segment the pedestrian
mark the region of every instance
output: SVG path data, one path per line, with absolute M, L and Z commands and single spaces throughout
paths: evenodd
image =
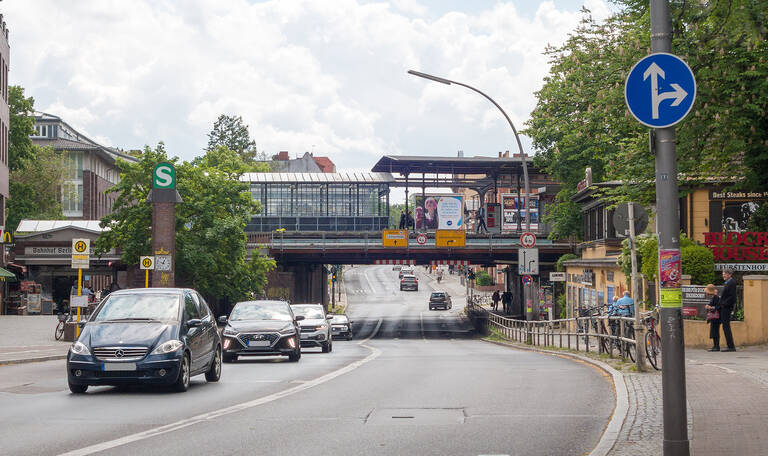
M 415 228 L 414 221 L 413 212 L 409 211 L 407 215 L 406 224 L 406 229 L 413 229 Z
M 405 211 L 404 210 L 401 214 L 399 222 L 399 229 L 406 229 L 407 216 Z
M 619 316 L 630 317 L 634 316 L 634 300 L 630 296 L 629 290 L 623 293 L 623 297 L 616 300 L 617 313 Z
M 511 310 L 512 295 L 511 291 L 507 290 L 505 291 L 504 291 L 502 295 L 502 299 L 503 313 L 505 314 L 509 314 Z
M 736 304 L 736 283 L 732 276 L 734 269 L 727 268 L 722 272 L 722 276 L 725 282 L 723 290 L 720 296 L 719 323 L 714 323 L 713 326 L 717 327 L 717 332 L 719 337 L 719 326 L 722 326 L 728 348 L 721 350 L 724 352 L 731 352 L 736 351 L 731 330 L 730 323 L 732 317 L 732 313 Z
M 438 269 L 437 272 L 437 282 L 440 283 L 443 277 L 443 273 L 442 269 Z
M 716 287 L 712 284 L 708 284 L 705 288 L 704 293 L 710 297 L 710 302 L 705 307 L 707 311 L 707 321 L 710 325 L 710 337 L 713 341 L 713 346 L 707 351 L 714 352 L 720 351 L 719 340 L 720 312 L 721 308 L 720 301 L 720 297 L 718 296 Z
M 501 298 L 500 294 L 498 290 L 495 290 L 492 296 L 492 300 L 493 304 L 491 309 L 496 310 L 498 309 L 498 304 L 501 299 Z
M 477 210 L 476 215 L 477 224 L 476 229 L 476 233 L 480 233 L 481 228 L 483 229 L 486 234 L 488 231 L 485 221 L 485 211 L 483 206 L 481 205 L 479 209 Z

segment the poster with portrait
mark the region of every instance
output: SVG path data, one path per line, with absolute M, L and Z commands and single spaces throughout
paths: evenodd
M 418 194 L 413 196 L 413 214 L 416 231 L 455 230 L 464 229 L 463 219 L 464 211 L 463 196 L 458 194 Z

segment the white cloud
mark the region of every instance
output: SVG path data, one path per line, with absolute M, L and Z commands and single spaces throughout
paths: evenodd
M 469 155 L 491 155 L 514 144 L 507 124 L 490 103 L 464 88 L 445 86 L 405 74 L 411 68 L 464 82 L 488 93 L 506 110 L 519 130 L 535 105 L 534 95 L 549 67 L 542 53 L 547 43 L 560 43 L 579 22 L 578 5 L 564 11 L 545 1 L 531 14 L 521 14 L 514 2 L 498 2 L 491 9 L 450 12 L 428 19 L 429 8 L 414 0 L 380 2 L 291 0 L 262 2 L 202 0 L 175 1 L 167 0 L 76 0 L 3 1 L 3 13 L 11 31 L 11 82 L 25 87 L 39 109 L 49 111 L 105 143 L 128 149 L 164 140 L 170 152 L 188 160 L 200 153 L 214 120 L 222 113 L 242 115 L 260 149 L 273 153 L 287 149 L 293 154 L 311 150 L 331 157 L 339 168 L 370 168 L 381 154 L 453 154 L 461 148 Z M 604 0 L 586 0 L 593 16 L 601 18 L 611 13 Z

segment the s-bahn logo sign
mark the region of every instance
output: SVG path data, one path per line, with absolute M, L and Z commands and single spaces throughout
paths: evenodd
M 153 173 L 153 188 L 162 189 L 174 189 L 176 186 L 176 178 L 174 166 L 170 163 L 164 162 L 155 166 Z

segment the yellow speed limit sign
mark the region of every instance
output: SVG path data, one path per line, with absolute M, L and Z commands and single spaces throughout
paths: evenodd
M 143 270 L 154 270 L 155 268 L 155 261 L 154 256 L 144 256 L 140 257 L 140 269 Z

